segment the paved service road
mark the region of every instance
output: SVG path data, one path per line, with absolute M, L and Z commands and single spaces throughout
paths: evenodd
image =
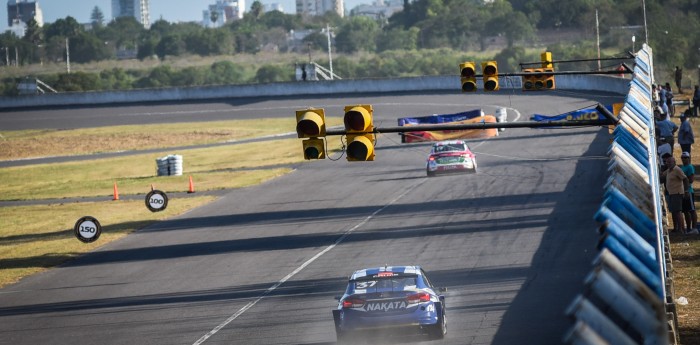
M 331 312 L 350 272 L 358 268 L 383 265 L 422 265 L 437 286 L 446 286 L 448 333 L 444 341 L 429 342 L 437 344 L 559 344 L 569 324 L 562 311 L 581 290 L 595 252 L 597 224 L 591 219 L 601 202 L 610 135 L 602 128 L 569 128 L 565 129 L 508 129 L 496 138 L 469 142 L 479 162 L 479 174 L 425 178 L 425 161 L 429 144 L 400 144 L 397 134 L 379 135 L 376 162 L 317 161 L 303 164 L 295 172 L 261 185 L 232 191 L 213 203 L 173 219 L 156 224 L 67 264 L 0 290 L 0 344 L 335 344 Z M 395 127 L 397 117 L 469 110 L 480 106 L 490 113 L 496 105 L 509 107 L 509 120 L 526 120 L 532 113 L 557 114 L 602 102 L 607 104 L 621 100 L 587 94 L 507 93 L 426 95 L 310 99 L 304 106 L 324 106 L 339 114 L 344 104 L 373 103 L 376 123 Z M 283 107 L 275 115 L 291 117 L 301 101 L 255 101 L 245 106 Z M 368 342 L 373 344 L 422 343 L 424 339 L 410 337 Z M 0 262 L 0 266 L 23 266 L 23 259 L 11 262 Z

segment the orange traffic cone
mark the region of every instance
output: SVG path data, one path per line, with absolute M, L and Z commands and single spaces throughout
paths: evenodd
M 118 189 L 116 181 L 114 184 L 113 191 L 113 200 L 119 200 L 119 196 Z
M 189 188 L 188 193 L 193 193 L 195 192 L 194 187 L 192 176 L 189 176 Z

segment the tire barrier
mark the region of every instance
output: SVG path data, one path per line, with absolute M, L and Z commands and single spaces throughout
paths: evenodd
M 604 200 L 594 217 L 601 225 L 599 231 L 601 236 L 598 245 L 599 254 L 594 261 L 592 270 L 585 279 L 583 292 L 572 301 L 566 310 L 566 315 L 572 319 L 574 324 L 566 333 L 563 340 L 567 344 L 676 344 L 678 340 L 672 281 L 672 272 L 668 239 L 664 234 L 663 208 L 652 111 L 651 88 L 653 80 L 653 61 L 651 48 L 645 44 L 636 55 L 633 79 L 629 82 L 629 91 L 619 117 L 620 122 L 613 132 L 614 139 L 608 150 L 609 161 L 608 168 L 609 177 L 605 185 Z
M 167 155 L 169 156 L 161 157 L 156 159 L 157 167 L 157 176 L 179 176 L 183 174 L 183 159 L 181 155 Z

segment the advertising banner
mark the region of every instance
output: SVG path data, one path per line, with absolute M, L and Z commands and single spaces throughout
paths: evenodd
M 492 115 L 487 115 L 481 116 L 482 110 L 478 109 L 470 111 L 452 114 L 430 115 L 432 116 L 398 118 L 398 122 L 399 126 L 414 126 L 419 127 L 423 124 L 472 124 L 485 122 L 486 123 L 497 123 L 496 118 Z M 402 136 L 402 142 L 405 143 L 448 140 L 459 139 L 484 138 L 496 136 L 498 134 L 498 130 L 494 128 L 492 129 L 477 129 L 459 130 L 437 131 L 423 131 L 405 132 Z

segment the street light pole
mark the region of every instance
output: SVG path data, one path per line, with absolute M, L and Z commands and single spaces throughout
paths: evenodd
M 642 0 L 643 8 L 644 27 L 645 33 L 645 43 L 648 44 L 648 35 L 647 26 L 646 11 L 645 0 Z
M 70 57 L 69 42 L 69 38 L 66 38 L 65 40 L 66 54 L 66 63 L 67 73 L 70 74 Z
M 330 79 L 332 80 L 334 79 L 333 70 L 332 60 L 331 45 L 331 41 L 330 28 L 328 23 L 326 29 L 327 33 L 328 53 L 329 57 L 329 61 Z

